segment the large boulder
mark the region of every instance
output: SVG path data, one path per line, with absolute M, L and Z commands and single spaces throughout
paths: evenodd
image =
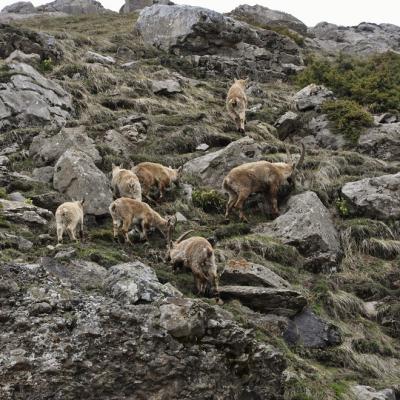
M 356 400 L 396 400 L 396 395 L 393 389 L 389 389 L 377 390 L 371 387 L 362 385 L 356 385 L 351 388 L 351 392 L 352 391 L 354 395 Z
M 315 140 L 319 147 L 325 148 L 331 150 L 341 150 L 346 145 L 346 141 L 343 135 L 338 132 L 333 132 L 330 125 L 332 125 L 325 114 L 319 114 L 311 119 L 308 124 L 308 128 L 311 133 L 315 136 Z
M 37 7 L 37 11 L 42 12 L 60 12 L 68 14 L 76 15 L 89 14 L 95 14 L 102 13 L 106 11 L 100 2 L 93 0 L 55 0 L 55 1 L 45 4 L 41 6 Z
M 30 65 L 22 63 L 10 63 L 7 68 L 8 77 L 6 83 L 0 84 L 0 128 L 15 127 L 23 127 L 35 125 L 50 124 L 63 125 L 67 119 L 69 119 L 73 108 L 71 95 L 64 90 L 61 86 L 43 76 Z
M 325 101 L 333 98 L 333 92 L 328 89 L 322 85 L 310 84 L 296 93 L 293 97 L 293 102 L 296 108 L 300 111 L 305 111 L 314 109 L 318 109 Z
M 287 13 L 270 9 L 266 7 L 258 5 L 251 6 L 247 5 L 240 5 L 228 14 L 230 16 L 237 19 L 242 20 L 251 24 L 256 24 L 254 25 L 264 27 L 267 29 L 270 27 L 286 27 L 303 35 L 307 35 L 307 26 L 301 21 L 295 17 Z
M 125 0 L 125 3 L 121 8 L 119 12 L 124 14 L 143 9 L 143 8 L 153 6 L 151 5 L 158 4 L 169 5 L 173 5 L 172 1 L 166 0 Z
M 376 158 L 379 158 L 386 161 L 396 161 L 400 160 L 400 122 L 397 123 L 381 124 L 375 127 L 369 128 L 359 137 L 358 143 L 358 147 L 361 152 Z
M 328 211 L 315 193 L 308 190 L 307 192 L 291 197 L 287 206 L 287 211 L 272 222 L 257 226 L 253 231 L 270 236 L 278 237 L 283 243 L 295 246 L 306 259 L 305 266 L 315 271 L 328 271 L 337 266 L 340 260 L 342 253 L 338 233 L 334 225 L 331 217 Z
M 58 134 L 49 137 L 44 133 L 37 135 L 32 141 L 29 151 L 31 157 L 35 158 L 36 162 L 41 165 L 45 164 L 49 164 L 55 161 L 67 150 L 78 150 L 83 152 L 92 158 L 95 163 L 100 162 L 101 161 L 101 157 L 95 145 L 93 140 L 86 135 L 84 126 L 77 126 L 79 127 L 67 128 L 62 128 Z
M 53 181 L 54 188 L 70 199 L 80 200 L 85 198 L 85 212 L 88 214 L 101 215 L 108 214 L 108 208 L 112 201 L 112 195 L 108 179 L 101 170 L 96 167 L 91 157 L 81 151 L 69 149 L 60 157 L 55 166 Z
M 7 13 L 26 14 L 35 13 L 36 9 L 35 8 L 31 2 L 22 1 L 18 2 L 17 2 L 5 7 L 0 11 L 3 13 Z
M 343 186 L 341 192 L 349 207 L 349 212 L 356 215 L 363 215 L 385 220 L 388 219 L 400 219 L 400 173 L 396 174 L 388 175 L 372 178 L 368 178 L 353 182 L 349 182 Z
M 229 145 L 222 149 L 194 159 L 186 163 L 183 168 L 184 173 L 194 175 L 201 178 L 202 182 L 206 185 L 219 189 L 221 189 L 222 182 L 227 173 L 233 168 L 244 163 L 252 162 L 260 160 L 263 154 L 263 148 L 264 146 L 256 142 L 252 138 L 246 137 L 229 144 Z

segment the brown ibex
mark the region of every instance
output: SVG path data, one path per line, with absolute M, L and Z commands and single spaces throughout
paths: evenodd
M 135 173 L 130 170 L 122 169 L 122 166 L 117 166 L 113 164 L 112 167 L 112 179 L 111 184 L 114 196 L 117 197 L 127 197 L 142 201 L 142 192 L 140 183 L 138 178 Z
M 245 116 L 247 105 L 247 97 L 245 91 L 246 85 L 248 81 L 248 78 L 245 79 L 235 80 L 234 84 L 231 87 L 228 92 L 226 102 L 227 111 L 230 117 L 235 121 L 236 127 L 238 131 L 244 133 L 245 131 Z
M 76 235 L 76 231 L 79 224 L 79 231 L 81 240 L 83 237 L 83 222 L 84 214 L 83 207 L 85 200 L 80 200 L 82 201 L 66 202 L 60 205 L 57 209 L 55 215 L 57 231 L 57 235 L 58 243 L 62 242 L 64 232 L 67 231 L 68 234 L 71 240 L 77 240 Z
M 278 203 L 277 199 L 279 187 L 286 182 L 293 183 L 296 173 L 303 164 L 305 153 L 305 147 L 301 143 L 302 151 L 297 165 L 292 160 L 289 151 L 287 150 L 289 161 L 286 163 L 281 162 L 273 163 L 266 161 L 261 161 L 244 164 L 234 168 L 228 173 L 223 182 L 222 188 L 229 194 L 226 210 L 225 217 L 228 218 L 230 211 L 234 208 L 238 209 L 242 220 L 247 221 L 243 211 L 244 204 L 248 197 L 253 193 L 264 193 L 270 205 L 271 212 L 275 218 L 279 214 Z

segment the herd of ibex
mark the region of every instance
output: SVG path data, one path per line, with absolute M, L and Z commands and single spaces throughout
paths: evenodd
M 126 242 L 131 243 L 129 232 L 133 227 L 139 231 L 141 240 L 148 240 L 148 231 L 154 227 L 161 232 L 167 241 L 167 249 L 166 261 L 172 263 L 174 270 L 183 267 L 191 270 L 194 277 L 196 287 L 199 294 L 209 293 L 218 295 L 218 277 L 213 246 L 207 239 L 197 236 L 186 238 L 192 231 L 186 232 L 175 241 L 171 240 L 176 221 L 175 215 L 163 217 L 148 204 L 141 199 L 154 203 L 163 199 L 166 189 L 173 184 L 178 185 L 182 174 L 182 167 L 175 169 L 151 162 L 144 162 L 127 169 L 113 165 L 111 185 L 115 199 L 109 208 L 113 223 L 113 234 L 116 239 L 121 232 Z M 244 202 L 252 193 L 263 193 L 268 201 L 272 216 L 279 216 L 277 195 L 280 187 L 286 183 L 293 184 L 296 173 L 304 161 L 305 149 L 303 144 L 299 161 L 295 165 L 288 150 L 288 163 L 278 162 L 259 161 L 240 165 L 232 169 L 223 180 L 222 188 L 229 196 L 225 215 L 227 219 L 232 209 L 237 209 L 241 220 L 247 221 L 243 211 Z M 84 200 L 72 202 L 66 202 L 59 206 L 56 212 L 57 236 L 59 244 L 66 230 L 71 240 L 76 240 L 76 232 L 79 227 L 80 238 L 83 237 Z M 245 113 L 247 106 L 247 99 L 245 91 L 247 79 L 236 80 L 228 92 L 226 103 L 228 114 L 234 121 L 239 132 L 245 132 Z M 149 196 L 153 188 L 158 189 L 158 200 L 152 200 Z

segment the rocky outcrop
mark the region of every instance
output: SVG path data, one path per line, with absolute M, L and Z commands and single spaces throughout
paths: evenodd
M 296 108 L 300 111 L 305 111 L 314 109 L 318 109 L 325 101 L 333 98 L 333 92 L 329 90 L 325 87 L 321 85 L 311 84 L 306 87 L 302 89 L 293 96 L 293 102 Z
M 113 57 L 109 56 L 102 55 L 92 51 L 87 51 L 86 54 L 86 61 L 90 63 L 97 63 L 105 65 L 112 65 L 116 63 L 115 59 Z
M 121 8 L 119 12 L 124 14 L 143 9 L 143 8 L 148 7 L 149 7 L 156 4 L 169 5 L 173 5 L 174 3 L 168 0 L 125 0 L 125 3 Z
M 8 76 L 5 83 L 0 84 L 0 128 L 23 127 L 35 125 L 51 124 L 63 125 L 70 116 L 73 109 L 71 96 L 56 83 L 44 77 L 31 66 L 23 63 L 10 63 L 6 69 Z
M 368 178 L 353 182 L 350 182 L 344 185 L 341 192 L 348 205 L 349 211 L 351 214 L 368 216 L 384 220 L 389 219 L 396 219 L 400 218 L 400 173 L 390 175 L 385 175 L 373 178 Z
M 268 29 L 270 27 L 286 27 L 303 35 L 307 35 L 307 26 L 301 21 L 295 17 L 287 13 L 270 9 L 266 7 L 258 5 L 251 6 L 247 5 L 240 5 L 228 14 L 230 16 L 236 19 L 245 21 L 245 22 Z
M 151 83 L 151 88 L 153 93 L 158 94 L 164 94 L 166 95 L 179 93 L 183 92 L 180 84 L 178 81 L 171 79 L 167 79 L 169 80 L 164 80 L 160 81 L 152 80 Z
M 89 214 L 100 215 L 108 214 L 108 208 L 112 201 L 112 195 L 108 179 L 101 170 L 96 167 L 91 157 L 79 150 L 67 150 L 59 159 L 56 164 L 54 173 L 53 184 L 54 188 L 70 199 L 76 200 L 81 199 L 85 199 L 85 213 Z
M 295 246 L 306 259 L 305 263 L 305 267 L 315 271 L 329 271 L 337 266 L 341 258 L 341 250 L 338 232 L 334 225 L 330 214 L 316 194 L 313 192 L 310 191 L 291 197 L 288 203 L 286 212 L 270 223 L 258 225 L 253 231 L 269 236 L 278 237 L 284 243 L 290 245 Z
M 346 142 L 345 138 L 340 133 L 332 131 L 330 122 L 325 114 L 321 114 L 323 115 L 318 115 L 312 118 L 308 124 L 308 128 L 312 133 L 315 137 L 315 140 L 319 147 L 332 150 L 341 150 L 345 146 Z
M 100 2 L 93 0 L 57 0 L 37 7 L 36 10 L 40 12 L 60 12 L 73 15 L 92 14 L 96 14 L 101 13 L 106 11 Z
M 301 126 L 300 116 L 296 112 L 288 111 L 280 117 L 275 123 L 274 125 L 277 129 L 280 140 L 285 140 L 291 134 L 297 131 Z
M 31 2 L 20 1 L 22 2 L 17 2 L 5 7 L 0 11 L 3 13 L 7 13 L 26 14 L 34 13 L 37 11 Z
M 371 387 L 362 385 L 356 385 L 351 388 L 356 400 L 396 400 L 396 395 L 393 389 L 377 390 Z

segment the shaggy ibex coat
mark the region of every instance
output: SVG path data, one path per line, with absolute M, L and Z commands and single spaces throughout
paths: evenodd
M 245 116 L 247 105 L 247 97 L 245 91 L 248 78 L 246 79 L 236 80 L 229 90 L 227 96 L 226 103 L 227 111 L 229 115 L 235 123 L 238 131 L 244 133 L 245 131 Z
M 149 194 L 152 187 L 157 187 L 159 190 L 159 200 L 161 200 L 164 196 L 165 189 L 173 183 L 178 184 L 181 176 L 182 167 L 175 169 L 161 165 L 161 164 L 149 162 L 144 162 L 132 167 L 132 170 L 139 178 L 142 190 L 142 195 L 147 197 Z
M 141 201 L 142 199 L 142 192 L 140 183 L 138 177 L 131 170 L 123 169 L 119 166 L 112 164 L 112 179 L 111 184 L 113 192 L 115 197 L 127 197 Z
M 147 204 L 140 201 L 124 197 L 122 197 L 112 202 L 109 209 L 113 222 L 113 229 L 114 237 L 117 237 L 120 230 L 124 236 L 126 242 L 131 243 L 128 233 L 132 225 L 136 226 L 140 231 L 141 240 L 148 240 L 147 234 L 149 229 L 153 227 L 158 229 L 162 233 L 169 243 L 173 228 L 176 221 L 176 217 L 171 217 L 163 218 Z
M 170 247 L 167 254 L 167 261 L 170 261 L 174 267 L 174 269 L 182 267 L 190 269 L 193 275 L 198 294 L 205 294 L 208 288 L 210 288 L 210 294 L 214 295 L 218 295 L 218 279 L 217 268 L 215 260 L 214 249 L 207 239 L 200 237 L 193 237 L 183 240 L 191 231 L 184 233 L 177 241 L 170 244 Z
M 239 209 L 241 220 L 247 220 L 243 212 L 243 206 L 248 197 L 253 193 L 264 193 L 269 203 L 271 212 L 275 217 L 279 215 L 278 203 L 277 198 L 279 188 L 286 182 L 293 182 L 296 172 L 301 166 L 304 160 L 305 152 L 304 146 L 302 143 L 302 152 L 299 161 L 297 165 L 291 161 L 290 153 L 287 154 L 290 158 L 288 163 L 279 162 L 273 163 L 266 161 L 262 161 L 247 163 L 232 169 L 225 178 L 222 185 L 224 190 L 228 193 L 229 197 L 227 204 L 225 216 L 227 218 L 232 208 Z
M 77 240 L 76 233 L 78 226 L 81 239 L 83 238 L 83 223 L 84 213 L 83 209 L 84 201 L 83 199 L 82 201 L 66 202 L 60 205 L 57 209 L 55 215 L 57 231 L 57 238 L 59 243 L 63 242 L 62 241 L 65 230 L 69 236 L 71 240 Z

